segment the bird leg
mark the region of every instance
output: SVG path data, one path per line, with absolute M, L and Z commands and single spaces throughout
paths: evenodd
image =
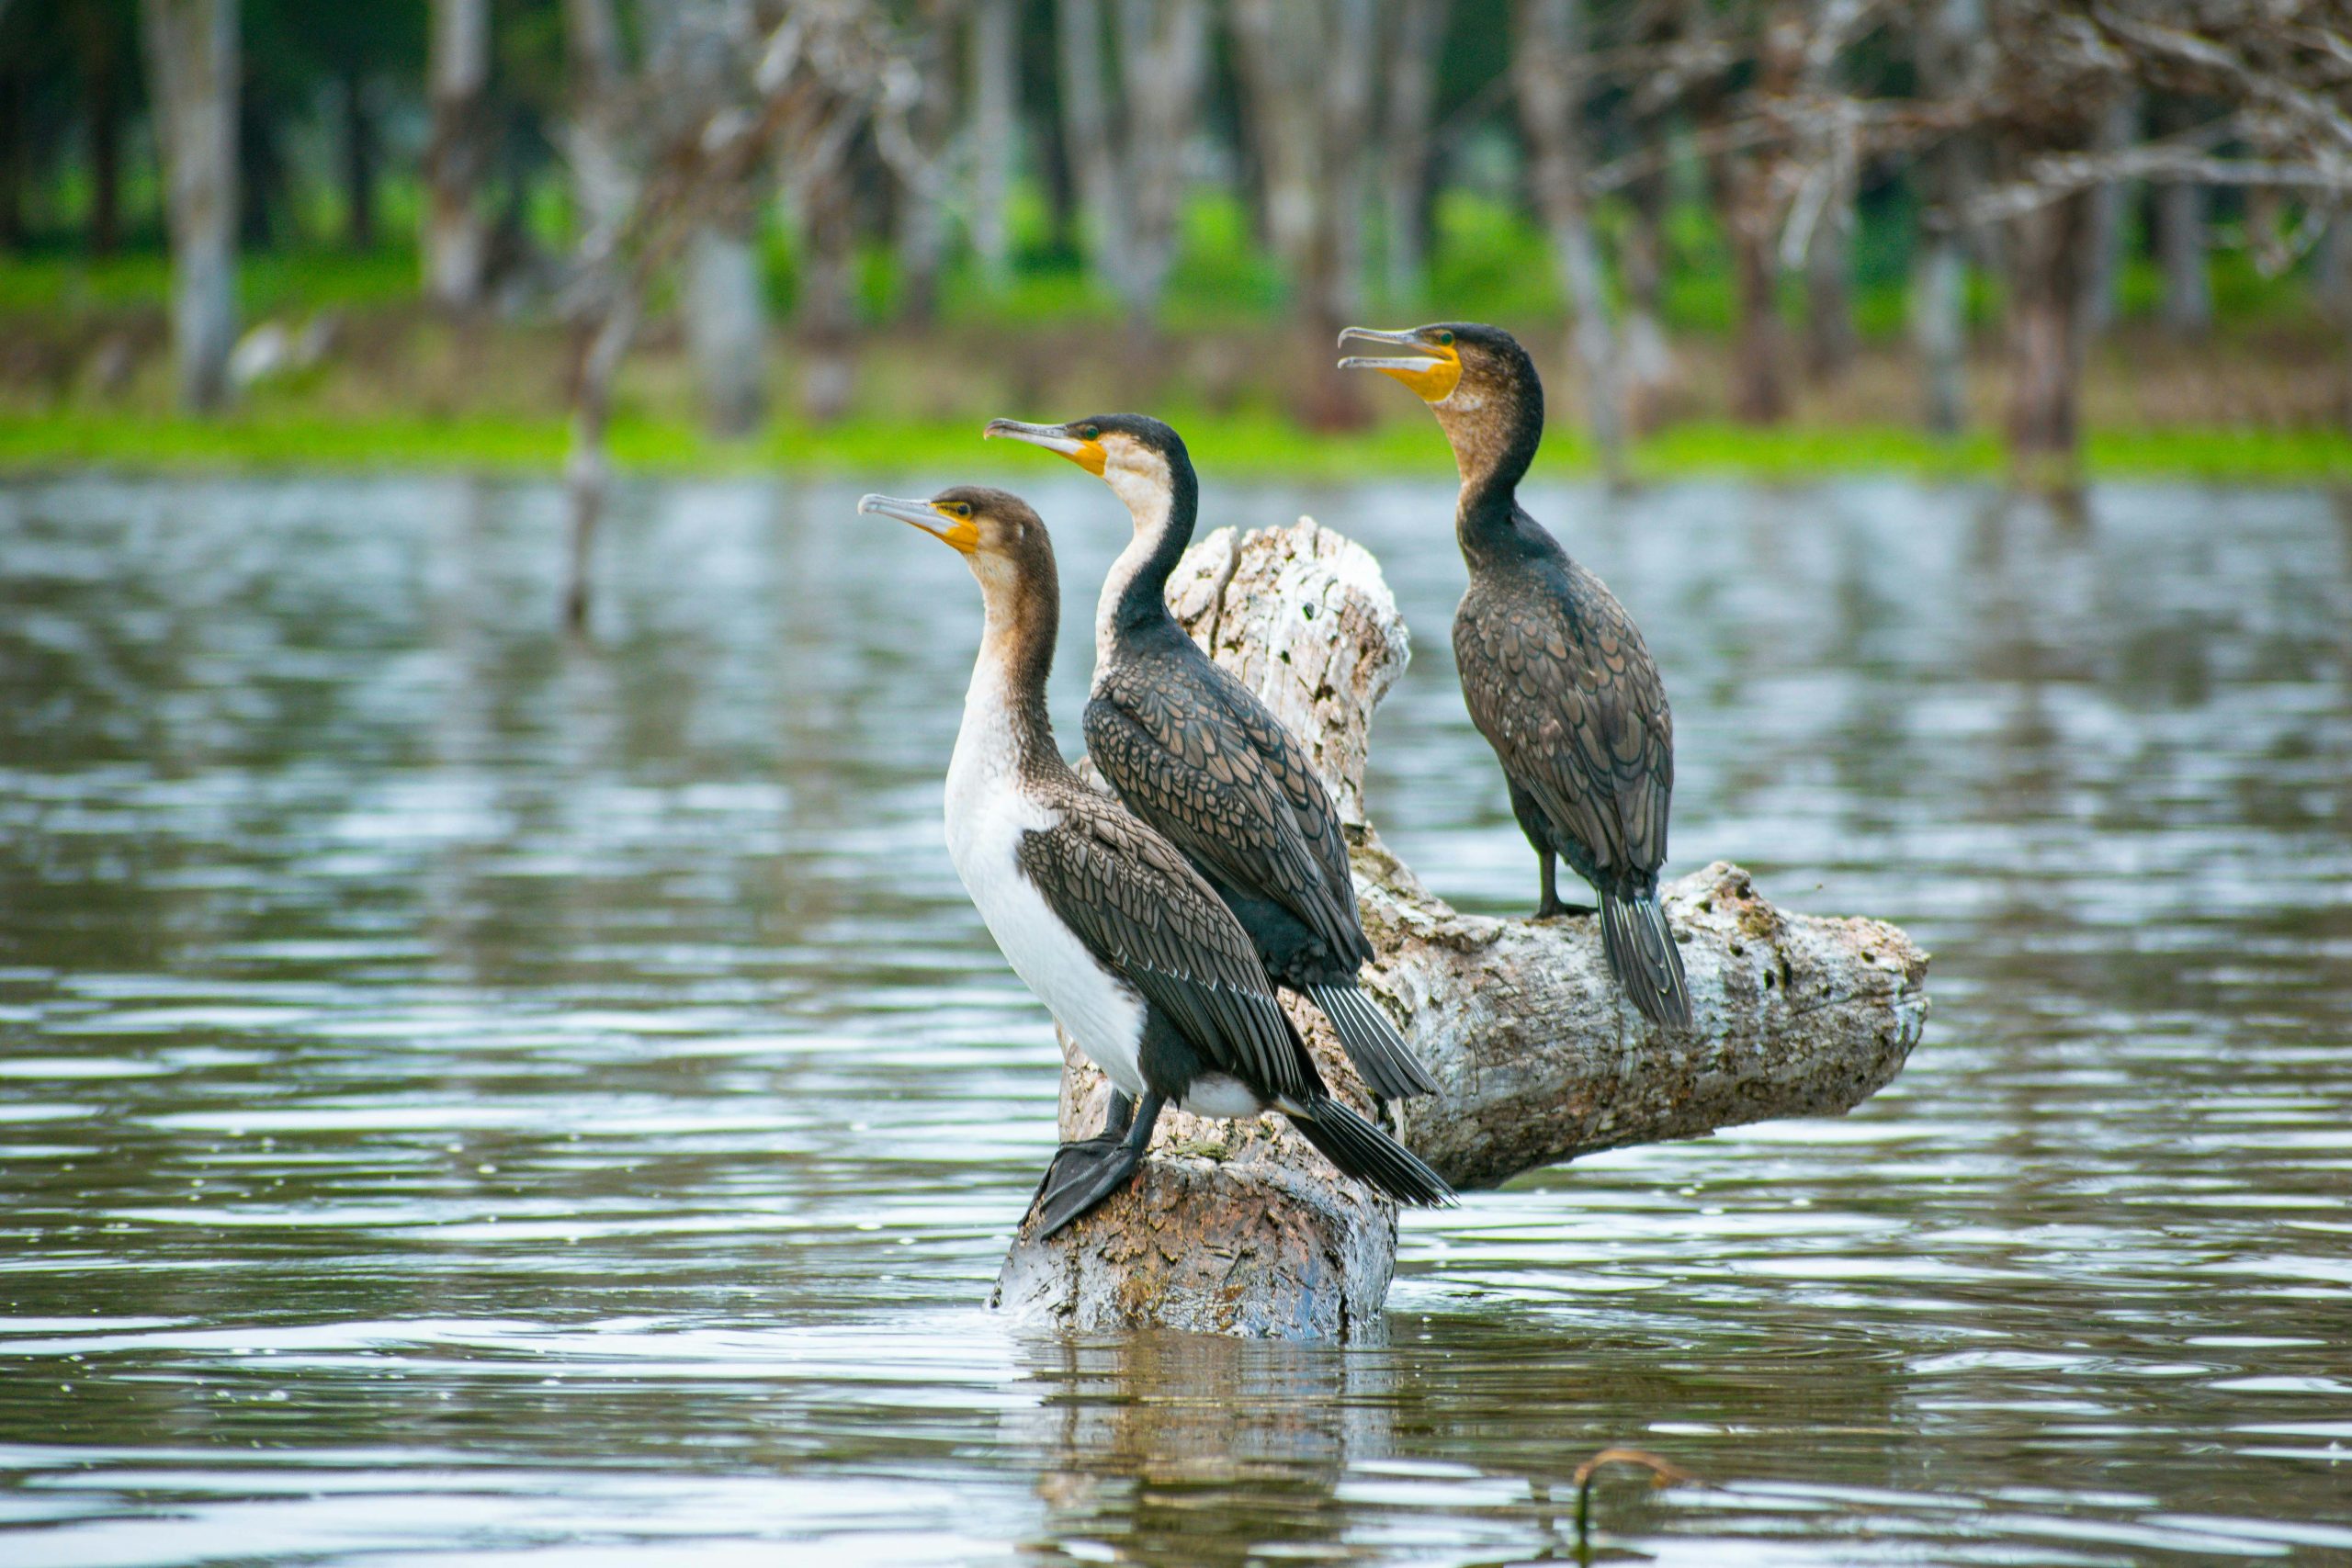
M 1118 1089 L 1113 1087 L 1106 1109 L 1105 1119 L 1100 1136 L 1113 1138 L 1123 1136 L 1128 1132 L 1135 1111 L 1134 1100 Z
M 1132 1105 L 1123 1135 L 1108 1131 L 1095 1137 L 1063 1145 L 1057 1150 L 1035 1199 L 1038 1213 L 1038 1239 L 1050 1237 L 1124 1187 L 1139 1168 L 1166 1100 L 1159 1092 L 1148 1092 L 1137 1106 L 1117 1095 L 1112 1106 L 1114 1120 L 1123 1102 Z
M 1124 1091 L 1113 1086 L 1106 1106 L 1104 1122 L 1102 1130 L 1094 1138 L 1081 1141 L 1088 1144 L 1102 1145 L 1114 1143 L 1125 1136 L 1130 1128 L 1135 1110 L 1135 1100 Z M 1032 1208 L 1054 1181 L 1055 1172 L 1060 1164 L 1061 1154 L 1074 1145 L 1060 1148 L 1033 1195 Z
M 1555 852 L 1547 849 L 1539 851 L 1539 860 L 1541 886 L 1539 906 L 1532 918 L 1542 919 L 1569 915 L 1587 916 L 1596 914 L 1598 909 L 1592 906 L 1563 904 L 1556 895 Z

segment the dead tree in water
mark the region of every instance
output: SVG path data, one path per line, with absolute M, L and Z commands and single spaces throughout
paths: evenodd
M 1927 959 L 1899 930 L 1874 920 L 1798 916 L 1773 908 L 1739 868 L 1720 862 L 1668 885 L 1664 896 L 1684 949 L 1697 1025 L 1688 1036 L 1667 1035 L 1643 1021 L 1610 977 L 1590 917 L 1535 921 L 1462 916 L 1434 897 L 1383 845 L 1364 817 L 1362 784 L 1371 713 L 1408 661 L 1406 630 L 1373 558 L 1350 540 L 1306 522 L 1239 538 L 1224 529 L 1195 544 L 1170 587 L 1170 606 L 1219 662 L 1253 688 L 1303 741 L 1346 822 L 1366 930 L 1378 952 L 1364 981 L 1390 1008 L 1442 1092 L 1392 1108 L 1399 1136 L 1460 1189 L 1485 1188 L 1574 1156 L 1774 1117 L 1842 1113 L 1892 1079 L 1921 1036 Z M 1235 1123 L 1169 1111 L 1133 1185 L 1050 1241 L 1024 1223 L 999 1279 L 995 1304 L 1026 1321 L 1082 1331 L 1146 1324 L 1243 1336 L 1336 1338 L 1374 1331 L 1394 1267 L 1396 1211 L 1340 1177 L 1278 1117 Z M 1066 1040 L 1059 1122 L 1066 1138 L 1099 1126 L 1109 1085 Z M 1291 998 L 1286 1004 L 1336 1092 L 1368 1104 L 1320 1012 Z
M 576 630 L 586 624 L 594 541 L 609 488 L 605 445 L 616 378 L 635 339 L 650 286 L 703 224 L 740 204 L 777 156 L 790 168 L 828 159 L 859 129 L 871 127 L 886 152 L 911 156 L 901 121 L 913 84 L 900 43 L 870 0 L 815 0 L 792 7 L 780 22 L 758 19 L 744 6 L 725 6 L 717 54 L 697 56 L 680 47 L 653 50 L 635 72 L 622 66 L 608 0 L 567 0 L 572 68 L 583 75 L 571 144 L 588 223 L 570 265 L 562 300 L 573 332 L 571 443 L 566 469 L 571 517 L 570 574 L 564 599 L 566 622 Z

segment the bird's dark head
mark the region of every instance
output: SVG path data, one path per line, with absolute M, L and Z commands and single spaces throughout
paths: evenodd
M 1168 516 L 1176 495 L 1192 488 L 1194 474 L 1183 440 L 1170 426 L 1156 419 L 1135 413 L 1104 413 L 1057 424 L 1035 424 L 1006 419 L 990 420 L 983 435 L 1022 441 L 1061 455 L 1105 480 L 1127 505 L 1140 528 L 1148 518 Z
M 1531 357 L 1511 333 L 1495 326 L 1467 322 L 1444 322 L 1395 332 L 1351 327 L 1340 334 L 1340 347 L 1380 345 L 1387 352 L 1350 355 L 1338 362 L 1341 369 L 1375 369 L 1403 383 L 1429 404 L 1450 439 L 1465 479 L 1488 474 L 1516 460 L 1521 472 L 1540 437 L 1543 416 L 1543 389 Z
M 1051 542 L 1041 518 L 1026 502 L 1006 491 L 984 486 L 959 485 L 944 490 L 928 500 L 902 500 L 869 493 L 859 502 L 859 513 L 900 519 L 962 553 L 992 607 L 1043 596 L 1051 602 L 1058 595 Z

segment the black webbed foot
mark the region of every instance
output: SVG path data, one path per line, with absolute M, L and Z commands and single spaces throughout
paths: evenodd
M 1039 1214 L 1039 1239 L 1052 1236 L 1116 1192 L 1130 1180 L 1141 1164 L 1141 1151 L 1130 1148 L 1125 1137 L 1104 1135 L 1062 1145 L 1055 1155 L 1035 1201 Z
M 1574 916 L 1592 916 L 1598 913 L 1596 906 L 1563 904 L 1555 898 L 1539 905 L 1532 918 L 1538 920 L 1555 918 Z
M 1040 1240 L 1050 1237 L 1124 1187 L 1138 1169 L 1166 1101 L 1158 1092 L 1148 1092 L 1138 1105 L 1114 1090 L 1104 1132 L 1095 1137 L 1063 1145 L 1057 1152 L 1032 1203 L 1038 1211 Z

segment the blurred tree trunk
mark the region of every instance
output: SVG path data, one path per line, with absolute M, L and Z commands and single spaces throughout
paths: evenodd
M 368 251 L 375 245 L 376 132 L 366 77 L 356 70 L 346 73 L 344 85 L 343 169 L 345 200 L 345 243 L 354 251 Z
M 1791 412 L 1790 347 L 1778 300 L 1782 229 L 1788 212 L 1782 179 L 1792 151 L 1777 141 L 1752 151 L 1733 147 L 1711 159 L 1712 182 L 1730 254 L 1736 338 L 1731 402 L 1734 417 L 1758 425 L 1780 422 Z M 1811 15 L 1800 0 L 1770 0 L 1752 11 L 1747 42 L 1754 56 L 1753 92 L 1766 101 L 1786 101 L 1835 60 L 1808 61 Z
M 1320 371 L 1298 388 L 1301 416 L 1322 429 L 1361 424 L 1366 417 L 1358 382 L 1328 375 L 1329 351 L 1337 333 L 1362 303 L 1367 160 L 1378 39 L 1377 20 L 1371 0 L 1234 0 L 1231 21 L 1249 139 L 1261 173 L 1264 231 L 1296 294 L 1302 367 L 1313 364 Z
M 916 13 L 921 41 L 915 61 L 920 86 L 907 117 L 908 127 L 923 157 L 922 178 L 910 177 L 906 171 L 896 171 L 893 240 L 899 287 L 897 308 L 902 319 L 921 326 L 935 321 L 946 242 L 946 217 L 937 168 L 956 123 L 956 78 L 952 48 L 954 15 L 950 0 L 922 0 Z
M 619 124 L 625 70 L 618 23 L 612 0 L 565 0 L 564 17 L 570 118 L 560 135 L 583 225 L 593 234 L 609 231 L 633 197 L 634 181 L 624 158 Z
M 613 385 L 636 333 L 639 306 L 633 277 L 616 267 L 605 287 L 592 289 L 573 329 L 570 446 L 565 472 L 570 529 L 562 620 L 574 634 L 586 631 L 590 607 L 594 547 L 611 480 L 605 446 Z M 618 26 L 611 0 L 565 0 L 564 21 L 570 118 L 561 134 L 582 224 L 582 254 L 598 254 L 613 243 L 636 195 L 636 184 L 623 155 L 618 128 L 625 78 Z
M 1671 346 L 1664 328 L 1662 312 L 1663 265 L 1662 231 L 1668 190 L 1662 172 L 1635 180 L 1628 189 L 1631 211 L 1621 255 L 1625 310 L 1621 356 L 1623 393 L 1630 435 L 1656 429 L 1663 415 L 1663 405 L 1676 375 Z
M 1447 16 L 1446 0 L 1395 0 L 1387 45 L 1386 99 L 1381 139 L 1382 204 L 1386 293 L 1392 310 L 1417 305 L 1427 292 L 1428 215 L 1432 157 L 1431 132 L 1437 76 Z
M 739 209 L 713 218 L 697 228 L 688 254 L 687 333 L 706 422 L 714 434 L 729 437 L 747 436 L 758 427 L 765 412 L 765 351 L 769 330 L 752 213 L 745 203 Z
M 2322 315 L 2342 337 L 2352 338 L 2352 209 L 2338 208 L 2320 238 L 2312 262 L 2311 285 Z M 2352 352 L 2338 353 L 2338 422 L 2352 428 Z
M 703 416 L 713 434 L 741 437 L 756 429 L 765 411 L 764 367 L 768 323 L 755 240 L 755 211 L 748 187 L 733 186 L 704 192 L 685 243 L 682 318 Z M 642 42 L 648 65 L 673 101 L 663 112 L 695 117 L 726 102 L 739 41 L 730 36 L 739 18 L 730 15 L 729 0 L 664 0 L 643 9 Z M 610 89 L 620 77 L 616 37 L 605 34 L 614 19 L 608 10 L 602 17 L 582 14 L 575 53 L 601 52 L 607 63 L 591 70 Z M 618 130 L 600 116 L 596 121 L 608 136 Z
M 1100 284 L 1123 298 L 1129 267 L 1126 246 L 1129 225 L 1103 84 L 1102 0 L 1057 0 L 1059 76 L 1064 146 L 1082 214 L 1089 270 Z
M 1804 350 L 1806 374 L 1817 384 L 1831 384 L 1842 378 L 1850 367 L 1860 347 L 1852 313 L 1850 264 L 1855 211 L 1849 192 L 1836 199 L 1818 218 L 1808 239 L 1805 261 L 1806 321 Z
M 1922 246 L 1913 277 L 1912 320 L 1915 342 L 1922 365 L 1925 400 L 1924 419 L 1929 433 L 1941 437 L 1956 436 L 1964 426 L 1966 414 L 1965 256 L 1957 234 L 1946 229 L 1931 232 Z
M 802 416 L 814 424 L 832 423 L 847 412 L 854 385 L 856 192 L 852 179 L 849 149 L 838 146 L 822 152 L 803 170 L 799 196 L 802 242 L 793 341 L 803 360 L 800 397 Z
M 2081 280 L 2086 292 L 2085 329 L 2088 336 L 2097 337 L 2111 326 L 2118 313 L 2119 287 L 2127 240 L 2127 187 L 2124 182 L 2109 180 L 2095 187 L 2091 207 L 2087 257 Z M 2109 106 L 2099 121 L 2092 151 L 2101 153 L 2117 153 L 2139 140 L 2141 114 L 2136 96 L 2128 96 Z
M 970 93 L 974 147 L 972 239 L 985 285 L 992 291 L 1001 291 L 1011 279 L 1011 248 L 1008 207 L 1018 152 L 1019 87 L 1015 0 L 976 0 L 971 20 Z
M 2176 337 L 2200 338 L 2212 325 L 2212 303 L 2208 268 L 2210 247 L 2210 193 L 2205 186 L 2190 183 L 2158 184 L 2153 195 L 2154 243 L 2165 285 L 2159 313 L 2164 327 Z M 2191 130 L 2198 117 L 2191 101 L 2172 97 L 2159 100 L 2149 112 L 2153 130 L 2165 137 Z
M 421 245 L 425 295 L 430 302 L 447 310 L 468 310 L 481 302 L 486 273 L 487 232 L 477 201 L 485 172 L 491 39 L 490 0 L 433 0 L 430 23 L 429 87 L 431 130 L 424 160 L 426 198 Z
M 2021 479 L 2036 487 L 2070 490 L 2079 478 L 2079 388 L 2086 344 L 2090 295 L 2085 277 L 2095 258 L 2096 191 L 2079 191 L 2063 197 L 2011 220 L 2009 227 L 2009 438 L 2012 460 Z
M 1261 172 L 1262 220 L 1266 243 L 1305 298 L 1306 268 L 1311 265 L 1323 199 L 1319 100 L 1324 64 L 1323 12 L 1328 0 L 1233 0 L 1231 14 L 1237 71 L 1245 98 L 1248 134 Z
M 2335 213 L 2320 241 L 2312 266 L 2313 288 L 2323 310 L 2341 327 L 2352 329 L 2352 209 L 2343 209 Z
M 1187 184 L 1185 161 L 1194 131 L 1207 63 L 1207 13 L 1204 0 L 1119 0 L 1118 55 L 1123 70 L 1128 120 L 1124 132 L 1123 183 L 1129 194 L 1122 299 L 1132 323 L 1146 323 L 1156 310 L 1175 255 Z
M 214 412 L 229 400 L 227 363 L 236 337 L 237 107 L 241 73 L 236 6 L 232 0 L 143 0 L 143 17 L 159 143 L 165 167 L 173 277 L 172 324 L 180 400 L 191 411 Z
M 1777 208 L 1770 169 L 1765 159 L 1746 152 L 1730 152 L 1713 160 L 1716 200 L 1730 253 L 1736 334 L 1731 403 L 1733 416 L 1749 423 L 1769 424 L 1785 418 L 1789 409 L 1785 333 L 1777 308 L 1775 250 Z
M 1928 154 L 1921 166 L 1928 220 L 1913 278 L 1912 326 L 1923 374 L 1924 418 L 1929 433 L 1948 438 L 1959 434 L 1966 422 L 1966 237 L 1959 215 L 1974 185 L 1974 145 L 1966 132 L 1954 132 Z M 1931 6 L 1915 43 L 1915 64 L 1924 96 L 1940 102 L 1961 92 L 1986 39 L 1983 0 L 1939 0 Z
M 585 631 L 589 617 L 594 547 L 609 491 L 610 475 L 605 446 L 614 384 L 637 331 L 639 304 L 634 291 L 617 294 L 576 331 L 571 441 L 565 477 L 571 523 L 563 615 L 566 626 L 575 633 Z
M 2159 186 L 2155 195 L 2156 239 L 2165 284 L 2161 311 L 2163 323 L 2175 335 L 2189 338 L 2201 337 L 2212 325 L 2212 303 L 2208 269 L 2209 248 L 2208 190 L 2199 184 L 2171 184 Z
M 1582 0 L 1514 0 L 1512 70 L 1520 113 L 1532 150 L 1530 175 L 1536 206 L 1548 230 L 1574 316 L 1573 344 L 1580 366 L 1589 424 L 1606 475 L 1614 482 L 1623 478 L 1625 422 L 1620 344 L 1585 188 L 1589 165 L 1584 122 L 1586 40 Z
M 1175 251 L 1186 182 L 1185 156 L 1195 127 L 1207 62 L 1207 12 L 1204 0 L 1115 0 L 1115 35 L 1106 41 L 1102 0 L 1061 0 L 1061 85 L 1066 143 L 1088 216 L 1091 270 L 1121 302 L 1132 327 L 1144 327 L 1155 313 Z M 1122 112 L 1115 112 L 1104 90 L 1104 43 L 1110 41 Z
M 1363 308 L 1365 275 L 1365 212 L 1371 168 L 1369 155 L 1378 62 L 1378 16 L 1372 0 L 1333 0 L 1327 31 L 1322 126 L 1325 193 L 1318 209 L 1317 238 L 1307 282 L 1320 317 L 1317 326 L 1327 352 L 1340 329 Z M 1351 388 L 1361 384 L 1351 377 L 1332 379 Z

